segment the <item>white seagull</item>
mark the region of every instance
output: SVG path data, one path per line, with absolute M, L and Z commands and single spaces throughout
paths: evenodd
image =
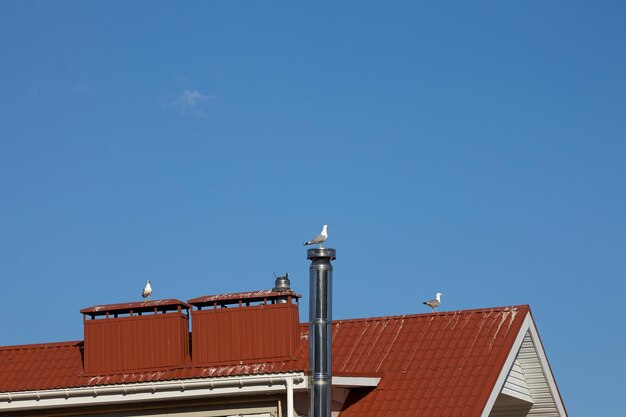
M 441 302 L 441 297 L 444 293 L 437 292 L 436 294 L 436 298 L 428 301 L 425 301 L 422 303 L 430 307 L 434 311 L 438 311 L 438 307 L 440 306 Z
M 144 299 L 150 299 L 152 292 L 152 288 L 149 280 L 148 279 L 146 285 L 141 294 Z
M 328 234 L 327 230 L 328 226 L 324 224 L 322 230 L 320 234 L 309 241 L 304 243 L 304 246 L 316 244 L 319 244 L 319 248 L 323 248 L 322 243 L 326 241 L 328 236 Z

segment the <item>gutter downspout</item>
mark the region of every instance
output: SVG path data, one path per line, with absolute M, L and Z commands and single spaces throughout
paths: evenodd
M 293 395 L 293 379 L 291 378 L 287 378 L 285 382 L 286 386 L 287 394 L 287 417 L 294 417 Z

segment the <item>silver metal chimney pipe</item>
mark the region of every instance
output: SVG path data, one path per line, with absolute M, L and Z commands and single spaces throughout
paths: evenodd
M 324 248 L 315 248 L 307 250 L 307 259 L 311 260 L 310 271 L 309 328 L 309 348 L 311 379 L 310 390 L 310 400 L 309 417 L 330 417 L 331 403 L 331 384 L 332 374 L 331 341 L 332 331 L 331 327 L 332 319 L 332 273 L 333 269 L 331 261 L 336 259 L 336 249 Z

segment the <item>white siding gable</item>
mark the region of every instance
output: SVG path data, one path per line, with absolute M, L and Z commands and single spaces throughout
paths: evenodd
M 517 357 L 522 369 L 528 385 L 533 400 L 533 404 L 527 416 L 546 417 L 559 417 L 559 413 L 556 404 L 545 374 L 551 372 L 542 365 L 536 348 L 529 331 L 525 337 Z
M 518 335 L 485 408 L 481 417 L 567 417 L 562 401 L 559 394 L 536 329 L 531 317 L 528 315 Z

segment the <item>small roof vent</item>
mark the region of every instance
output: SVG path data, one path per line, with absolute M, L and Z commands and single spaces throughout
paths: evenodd
M 289 291 L 291 290 L 291 286 L 288 273 L 286 273 L 285 276 L 280 276 L 276 277 L 274 289 L 273 287 L 272 291 L 276 292 Z M 286 299 L 282 299 L 278 301 L 281 302 L 287 302 L 287 300 Z

